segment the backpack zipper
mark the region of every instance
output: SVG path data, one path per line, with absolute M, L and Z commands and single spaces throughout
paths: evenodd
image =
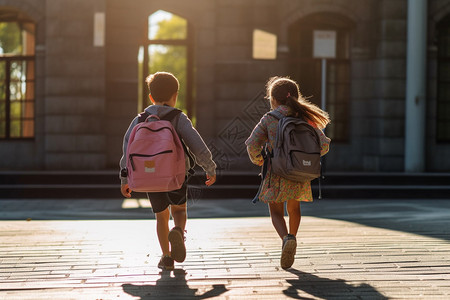
M 162 154 L 172 153 L 174 151 L 172 150 L 167 150 L 154 154 L 146 155 L 148 154 L 136 154 L 138 153 L 130 154 L 129 157 L 130 161 L 133 171 L 135 171 L 135 167 L 133 159 L 134 156 L 141 157 L 151 157 Z
M 147 127 L 141 127 L 137 129 L 136 132 L 142 129 L 144 129 L 148 130 L 152 132 L 157 132 L 165 129 L 170 130 L 170 128 L 168 127 L 162 127 L 158 129 L 154 130 L 156 129 L 152 129 Z

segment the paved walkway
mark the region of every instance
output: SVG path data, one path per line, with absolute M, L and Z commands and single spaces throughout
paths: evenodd
M 246 201 L 236 208 L 237 199 L 229 202 L 205 202 L 197 208 L 206 207 L 202 214 L 213 219 L 193 218 L 188 221 L 187 247 L 188 253 L 186 261 L 177 265 L 173 272 L 161 272 L 156 266 L 160 253 L 155 232 L 155 221 L 151 219 L 77 220 L 10 220 L 2 213 L 0 224 L 0 299 L 259 299 L 450 299 L 450 201 L 346 201 L 332 200 L 303 205 L 304 215 L 298 237 L 299 244 L 295 263 L 290 270 L 282 270 L 279 266 L 280 242 L 267 216 L 231 218 L 218 217 L 217 210 L 207 209 L 210 203 L 230 213 L 234 210 L 245 211 Z M 22 201 L 23 216 L 32 213 L 26 206 L 41 203 L 41 211 L 46 201 L 36 202 Z M 10 202 L 2 200 L 0 205 L 7 210 L 14 205 Z M 254 210 L 264 212 L 266 207 L 259 205 Z M 191 210 L 194 217 L 199 213 L 193 206 Z M 129 209 L 124 215 L 136 215 Z

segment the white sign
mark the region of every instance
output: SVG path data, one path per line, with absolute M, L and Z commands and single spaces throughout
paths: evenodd
M 336 31 L 314 30 L 313 37 L 313 58 L 336 58 Z
M 96 12 L 94 15 L 93 41 L 93 45 L 96 47 L 103 47 L 105 43 L 105 13 L 103 12 Z

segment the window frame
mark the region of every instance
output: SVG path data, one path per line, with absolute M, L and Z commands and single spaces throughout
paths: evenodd
M 13 53 L 0 54 L 0 65 L 5 68 L 5 78 L 0 81 L 5 84 L 5 98 L 0 101 L 4 101 L 5 109 L 5 119 L 1 118 L 0 122 L 4 122 L 4 132 L 0 133 L 0 141 L 25 140 L 34 140 L 36 137 L 36 59 L 35 50 L 36 28 L 36 24 L 19 11 L 0 8 L 0 23 L 17 23 L 22 30 L 28 24 L 32 24 L 32 34 L 34 38 L 32 43 L 31 48 L 22 42 L 22 46 L 27 46 L 26 48 L 23 48 L 21 54 L 11 54 Z M 20 99 L 21 102 L 32 102 L 32 113 L 30 118 L 24 117 L 22 113 L 19 118 L 20 126 L 20 135 L 16 136 L 12 135 L 11 132 L 12 122 L 17 120 L 12 119 L 11 108 L 12 102 L 14 101 L 11 97 L 11 86 L 12 82 L 11 75 L 12 69 L 11 64 L 16 61 L 20 63 L 26 62 L 27 66 L 27 70 L 31 63 L 32 73 L 25 72 L 25 80 L 20 82 L 27 84 L 31 83 L 33 85 L 31 99 Z M 25 121 L 31 121 L 32 125 L 32 132 L 31 136 L 24 136 L 23 132 Z M 31 54 L 23 54 L 31 49 Z

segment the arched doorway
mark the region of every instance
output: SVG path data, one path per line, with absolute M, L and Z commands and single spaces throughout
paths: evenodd
M 314 58 L 313 52 L 314 36 L 314 31 L 327 31 L 334 32 L 336 49 L 335 50 L 335 58 L 327 59 L 326 78 L 326 110 L 329 112 L 332 122 L 327 129 L 327 135 L 331 137 L 334 142 L 347 142 L 349 138 L 350 106 L 350 51 L 351 31 L 353 27 L 353 22 L 341 15 L 329 13 L 317 13 L 305 17 L 290 26 L 288 35 L 289 53 L 289 75 L 299 83 L 302 94 L 307 97 L 312 97 L 308 99 L 319 106 L 321 106 L 322 61 L 318 58 Z
M 192 31 L 186 19 L 166 11 L 159 10 L 149 16 L 147 30 L 146 38 L 140 49 L 138 58 L 139 62 L 139 110 L 145 108 L 148 101 L 148 90 L 144 82 L 145 78 L 150 74 L 160 71 L 165 71 L 173 73 L 178 79 L 180 83 L 180 87 L 177 104 L 178 108 L 183 110 L 190 118 L 194 118 L 193 89 L 193 80 L 194 66 L 193 62 Z

